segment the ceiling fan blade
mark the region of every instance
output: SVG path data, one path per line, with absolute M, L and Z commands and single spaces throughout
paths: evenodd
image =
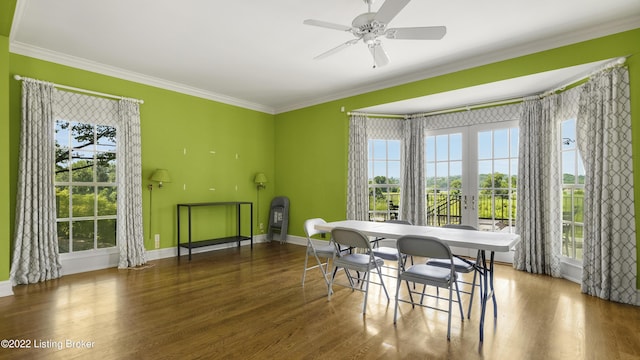
M 382 5 L 373 19 L 381 23 L 388 24 L 411 0 L 386 0 Z
M 338 52 L 343 49 L 357 43 L 357 42 L 361 39 L 357 38 L 348 41 L 342 44 L 323 53 L 313 58 L 316 59 L 320 59 L 325 58 L 333 54 Z
M 315 26 L 343 31 L 351 31 L 353 27 L 333 23 L 317 20 L 312 19 L 308 19 L 303 21 L 304 24 L 309 25 Z
M 376 66 L 380 67 L 388 64 L 389 63 L 389 59 L 385 51 L 380 43 L 378 41 L 378 43 L 370 45 L 369 46 L 369 50 L 373 56 Z
M 394 28 L 387 29 L 385 36 L 390 39 L 399 39 L 422 40 L 439 40 L 443 38 L 446 33 L 446 26 L 434 26 L 432 27 L 416 27 Z

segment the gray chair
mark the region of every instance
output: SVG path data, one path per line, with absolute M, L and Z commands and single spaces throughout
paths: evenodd
M 393 239 L 377 238 L 374 241 L 374 246 L 372 250 L 374 256 L 381 258 L 386 261 L 394 262 L 394 265 L 398 263 L 400 256 L 396 247 L 379 246 L 379 242 L 383 240 L 391 240 Z M 404 220 L 387 220 L 386 223 L 395 223 L 399 224 L 412 225 L 410 221 Z M 397 268 L 385 265 L 382 267 L 397 270 Z M 402 257 L 403 262 L 406 262 L 407 256 Z M 382 275 L 388 276 L 392 276 L 384 274 Z M 392 240 L 395 243 L 395 239 Z M 413 259 L 412 262 L 413 265 Z
M 476 286 L 480 287 L 482 284 L 481 280 L 476 283 L 478 277 L 478 273 L 476 270 L 476 261 L 462 258 L 455 255 L 454 254 L 453 259 L 454 268 L 457 273 L 464 273 L 464 274 L 473 272 L 473 279 L 471 283 L 461 280 L 457 282 L 471 286 L 470 290 L 461 290 L 461 292 L 470 295 L 467 316 L 469 320 Z M 428 265 L 436 266 L 445 268 L 449 268 L 451 263 L 448 259 L 431 259 L 427 261 Z M 478 231 L 477 229 L 470 225 L 454 224 L 448 224 L 443 226 L 445 228 L 449 228 Z M 476 260 L 480 257 L 479 251 L 476 256 Z M 495 303 L 495 296 L 494 301 Z
M 327 222 L 320 218 L 313 218 L 305 221 L 304 226 L 304 230 L 307 237 L 307 245 L 304 270 L 302 278 L 302 286 L 304 286 L 307 271 L 315 268 L 319 268 L 328 287 L 329 285 L 328 271 L 329 269 L 329 261 L 334 258 L 335 250 L 335 245 L 329 240 L 326 245 L 316 246 L 313 244 L 312 237 L 316 235 L 328 233 L 326 232 L 315 229 L 315 225 L 320 224 L 324 224 Z M 316 263 L 312 266 L 309 266 L 309 259 L 310 257 L 314 259 Z
M 397 281 L 396 298 L 394 313 L 394 323 L 396 325 L 399 302 L 411 303 L 414 309 L 416 305 L 441 311 L 448 313 L 448 322 L 447 339 L 450 340 L 452 302 L 458 302 L 460 313 L 463 322 L 464 316 L 457 281 L 457 274 L 453 265 L 453 256 L 449 247 L 438 239 L 434 237 L 422 236 L 403 236 L 397 240 L 397 246 L 399 252 L 408 256 L 424 257 L 435 259 L 447 259 L 451 262 L 448 269 L 441 267 L 424 264 L 416 264 L 407 268 L 399 261 L 399 269 Z M 435 295 L 427 294 L 427 296 L 448 301 L 448 310 L 435 306 L 426 305 L 421 302 L 417 304 L 413 299 L 413 294 L 418 294 L 425 295 L 424 291 L 421 293 L 411 289 L 408 282 L 416 283 L 448 289 L 449 295 L 448 299 Z M 409 300 L 404 299 L 400 297 L 400 284 L 407 281 L 407 288 Z M 454 300 L 452 296 L 454 289 L 457 295 L 457 301 Z
M 371 248 L 371 244 L 368 237 L 358 231 L 346 228 L 336 227 L 331 232 L 336 249 L 332 263 L 334 274 L 338 268 L 343 268 L 348 274 L 349 285 L 334 282 L 335 276 L 330 277 L 329 286 L 328 299 L 331 299 L 334 284 L 349 287 L 353 290 L 364 292 L 364 299 L 362 312 L 365 316 L 369 287 L 370 283 L 379 284 L 383 290 L 389 302 L 389 296 L 385 286 L 380 268 L 384 264 L 384 260 L 374 256 Z M 378 272 L 379 283 L 371 281 L 370 276 L 372 271 Z M 355 271 L 358 275 L 357 277 L 349 276 L 349 271 Z M 341 251 L 345 248 L 350 248 L 351 252 L 346 254 Z M 356 287 L 355 279 L 361 282 L 360 287 Z

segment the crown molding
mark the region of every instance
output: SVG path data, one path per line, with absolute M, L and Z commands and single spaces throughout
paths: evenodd
M 270 107 L 236 98 L 203 90 L 201 89 L 170 81 L 106 65 L 82 58 L 76 57 L 42 48 L 33 46 L 15 41 L 10 42 L 10 52 L 21 55 L 55 63 L 72 67 L 142 84 L 156 87 L 223 103 L 270 114 L 274 114 L 274 109 Z
M 447 62 L 443 65 L 439 65 L 403 76 L 397 76 L 392 79 L 379 82 L 341 92 L 332 92 L 330 96 L 320 97 L 315 97 L 311 100 L 290 105 L 276 108 L 274 113 L 278 114 L 324 103 L 363 94 L 430 78 L 510 59 L 594 39 L 639 28 L 640 24 L 640 15 L 613 22 L 605 23 L 598 26 L 591 27 L 553 37 L 543 39 L 518 46 L 513 46 L 503 49 L 476 54 L 468 54 L 464 60 Z

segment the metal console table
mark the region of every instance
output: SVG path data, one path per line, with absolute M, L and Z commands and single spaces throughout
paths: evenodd
M 233 202 L 210 202 L 177 204 L 177 249 L 178 257 L 180 257 L 180 247 L 188 248 L 189 259 L 191 261 L 192 249 L 202 247 L 225 243 L 237 242 L 239 248 L 242 240 L 250 240 L 251 250 L 253 247 L 253 202 Z M 236 219 L 237 227 L 235 236 L 193 241 L 192 238 L 192 229 L 191 218 L 192 208 L 197 207 L 210 207 L 213 206 L 236 206 Z M 241 235 L 241 205 L 248 205 L 250 212 L 250 235 Z M 181 242 L 181 208 L 186 208 L 188 212 L 188 242 L 184 243 Z

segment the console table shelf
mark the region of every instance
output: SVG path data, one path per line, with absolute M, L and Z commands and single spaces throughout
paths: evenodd
M 191 260 L 192 249 L 197 248 L 227 243 L 237 242 L 239 248 L 242 240 L 250 240 L 251 248 L 253 248 L 253 202 L 204 202 L 202 203 L 191 203 L 177 204 L 177 249 L 178 257 L 180 257 L 180 248 L 188 248 L 189 260 Z M 218 238 L 196 241 L 192 240 L 192 208 L 197 207 L 210 207 L 212 206 L 235 206 L 236 210 L 236 235 Z M 241 209 L 242 205 L 248 206 L 250 213 L 250 234 L 246 235 L 241 235 Z M 184 243 L 181 240 L 181 210 L 186 207 L 188 214 L 188 241 Z

